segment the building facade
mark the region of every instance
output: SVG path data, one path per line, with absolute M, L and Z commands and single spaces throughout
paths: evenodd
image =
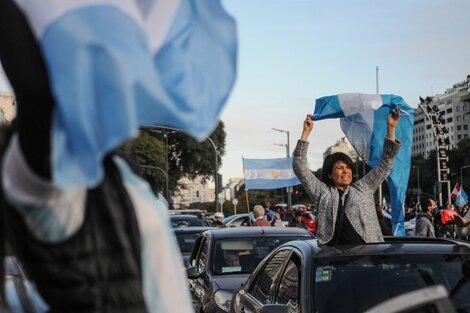
M 342 137 L 334 145 L 327 148 L 323 155 L 324 160 L 327 156 L 337 152 L 341 152 L 346 154 L 351 157 L 352 160 L 355 161 L 359 158 L 357 153 L 350 143 L 346 137 Z
M 447 132 L 447 136 L 450 142 L 449 149 L 453 149 L 457 148 L 458 142 L 465 138 L 470 137 L 470 75 L 468 75 L 465 81 L 455 84 L 452 88 L 448 88 L 444 94 L 437 94 L 432 97 L 433 101 L 429 104 L 431 108 L 437 109 L 439 112 L 440 119 Z M 432 123 L 426 117 L 424 112 L 419 107 L 415 112 L 414 130 L 412 154 L 414 156 L 420 155 L 427 159 L 431 151 L 436 149 L 436 138 L 432 127 Z
M 214 202 L 215 194 L 214 188 L 210 188 L 208 184 L 203 181 L 202 177 L 198 177 L 192 180 L 185 178 L 180 179 L 179 184 L 183 186 L 178 193 L 178 194 L 172 197 L 172 202 L 175 209 L 187 208 L 191 203 L 197 203 Z

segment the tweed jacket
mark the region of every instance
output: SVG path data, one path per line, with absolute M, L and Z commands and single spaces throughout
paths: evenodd
M 374 193 L 389 174 L 393 166 L 393 160 L 401 145 L 399 141 L 394 142 L 385 138 L 383 151 L 381 161 L 367 174 L 361 179 L 348 186 L 345 192 L 348 196 L 344 205 L 345 215 L 361 238 L 367 243 L 384 241 L 379 224 L 376 212 L 374 198 Z M 301 182 L 304 188 L 312 199 L 317 209 L 317 239 L 320 244 L 327 244 L 333 237 L 339 202 L 340 200 L 337 188 L 328 185 L 322 182 L 307 168 L 306 161 L 306 157 L 308 146 L 308 142 L 299 140 L 294 151 L 293 164 L 293 170 Z

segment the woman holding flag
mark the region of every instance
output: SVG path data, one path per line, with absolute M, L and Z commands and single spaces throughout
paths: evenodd
M 360 180 L 352 183 L 352 159 L 344 153 L 335 153 L 325 158 L 322 170 L 322 182 L 306 166 L 306 157 L 308 146 L 308 139 L 313 127 L 312 116 L 308 114 L 304 122 L 302 134 L 294 152 L 293 169 L 303 186 L 314 202 L 317 209 L 318 226 L 317 237 L 319 243 L 334 246 L 378 242 L 382 242 L 383 238 L 376 214 L 373 194 L 389 174 L 393 166 L 394 158 L 400 148 L 401 144 L 395 137 L 395 132 L 400 116 L 398 107 L 389 114 L 387 122 L 387 131 L 381 160 L 379 164 Z

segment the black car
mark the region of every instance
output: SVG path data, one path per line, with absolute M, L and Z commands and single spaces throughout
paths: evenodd
M 291 240 L 305 240 L 313 238 L 312 234 L 306 230 L 301 228 L 253 227 L 237 227 L 213 230 L 207 230 L 198 237 L 187 265 L 187 271 L 195 312 L 201 313 L 218 312 L 229 312 L 230 303 L 234 290 L 239 289 L 257 265 L 276 247 Z
M 185 265 L 190 255 L 197 237 L 204 231 L 211 228 L 206 226 L 204 227 L 183 227 L 173 228 L 183 259 Z
M 457 312 L 470 312 L 470 243 L 456 240 L 422 238 L 390 237 L 383 243 L 366 244 L 342 248 L 319 246 L 315 240 L 290 242 L 273 251 L 256 269 L 244 285 L 233 297 L 231 311 L 248 313 L 259 312 L 277 312 L 356 313 L 363 312 L 389 299 L 430 286 L 441 285 L 447 290 Z
M 210 227 L 210 226 L 209 222 L 205 219 L 194 215 L 188 214 L 180 214 L 176 215 L 170 215 L 170 218 L 171 224 L 173 228 L 182 227 Z

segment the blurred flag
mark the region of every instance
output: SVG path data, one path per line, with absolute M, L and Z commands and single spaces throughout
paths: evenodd
M 245 190 L 254 189 L 274 189 L 292 186 L 300 184 L 300 182 L 293 171 L 292 166 L 292 158 L 279 158 L 275 159 L 243 159 L 243 164 L 245 180 Z
M 341 127 L 346 136 L 361 158 L 365 160 L 369 166 L 374 167 L 379 163 L 382 154 L 384 139 L 386 135 L 387 121 L 390 111 L 399 106 L 401 113 L 400 120 L 396 130 L 396 136 L 402 143 L 401 149 L 395 159 L 394 166 L 390 175 L 387 180 L 390 191 L 390 200 L 392 208 L 392 216 L 393 234 L 397 236 L 405 236 L 404 223 L 404 203 L 410 170 L 411 153 L 413 136 L 414 112 L 401 97 L 394 95 L 381 95 L 352 93 L 324 97 L 317 99 L 315 107 L 314 120 L 320 120 L 330 118 L 340 118 Z
M 123 141 L 136 135 L 140 125 L 165 125 L 181 129 L 199 140 L 205 139 L 217 124 L 221 111 L 235 81 L 237 47 L 235 22 L 223 9 L 219 0 L 202 1 L 190 0 L 131 0 L 127 1 L 105 0 L 14 0 L 26 15 L 43 53 L 50 78 L 51 86 L 57 105 L 53 119 L 52 163 L 54 183 L 62 186 L 79 185 L 95 186 L 102 178 L 101 160 L 106 153 L 114 149 Z
M 460 185 L 459 183 L 455 183 L 457 184 L 455 185 L 451 195 L 451 199 L 454 200 L 455 200 L 460 192 Z
M 456 183 L 451 195 L 451 198 L 455 200 L 455 204 L 460 207 L 468 203 L 468 196 L 462 187 L 458 184 L 460 183 Z

